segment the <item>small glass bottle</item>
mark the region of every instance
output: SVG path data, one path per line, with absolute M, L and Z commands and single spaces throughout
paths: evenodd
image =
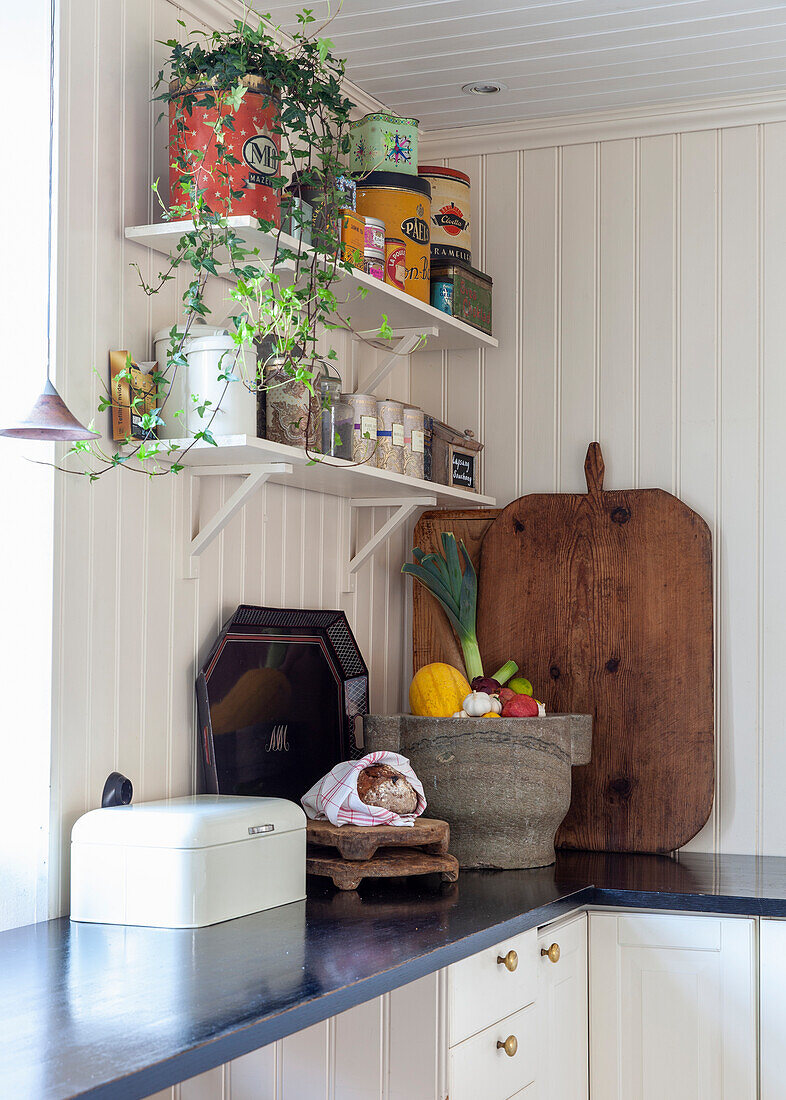
M 352 460 L 354 419 L 354 412 L 352 406 L 342 399 L 341 390 L 342 386 L 341 377 L 326 364 L 326 372 L 318 381 L 321 406 L 321 448 L 324 455 L 347 460 Z

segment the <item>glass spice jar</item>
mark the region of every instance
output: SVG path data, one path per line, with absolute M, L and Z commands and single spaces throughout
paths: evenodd
M 341 390 L 342 382 L 337 373 L 332 373 L 328 370 L 319 382 L 319 389 L 321 405 L 321 448 L 323 454 L 337 458 L 351 460 L 353 448 L 354 411 L 351 405 L 342 399 Z

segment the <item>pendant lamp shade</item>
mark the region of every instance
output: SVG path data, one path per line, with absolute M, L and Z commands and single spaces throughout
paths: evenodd
M 14 425 L 0 429 L 0 436 L 13 438 L 60 441 L 64 440 L 73 441 L 97 438 L 99 434 L 84 427 L 72 414 L 49 379 L 47 378 L 44 389 L 26 417 Z
M 25 419 L 14 425 L 0 429 L 0 436 L 25 439 L 78 441 L 99 438 L 99 433 L 88 430 L 72 415 L 52 383 L 50 377 L 52 334 L 52 244 L 53 194 L 53 150 L 54 128 L 56 23 L 55 0 L 51 0 L 50 9 L 49 163 L 49 170 L 47 270 L 47 343 L 46 378 L 43 390 Z

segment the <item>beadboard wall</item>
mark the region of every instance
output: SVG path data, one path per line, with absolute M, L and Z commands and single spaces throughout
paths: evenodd
M 405 590 L 399 567 L 407 554 L 412 530 L 398 532 L 357 574 L 355 592 L 342 593 L 347 557 L 389 518 L 387 508 L 363 509 L 355 520 L 346 501 L 280 486 L 265 486 L 202 557 L 198 581 L 182 578 L 182 540 L 192 533 L 186 507 L 190 491 L 187 476 L 156 478 L 115 470 L 91 485 L 86 478 L 57 474 L 55 492 L 55 590 L 50 908 L 52 916 L 68 910 L 69 832 L 78 815 L 98 805 L 105 776 L 115 768 L 132 778 L 137 800 L 190 792 L 195 780 L 194 678 L 222 623 L 240 602 L 297 607 L 344 608 L 371 670 L 371 707 L 384 711 L 399 710 L 405 651 Z M 150 88 L 166 52 L 156 41 L 182 35 L 179 18 L 191 29 L 205 19 L 224 23 L 234 7 L 221 1 L 176 5 L 166 0 L 65 0 L 62 7 L 60 126 L 64 139 L 59 182 L 58 386 L 69 405 L 86 421 L 93 415 L 108 368 L 108 349 L 122 348 L 145 360 L 152 355 L 151 335 L 176 320 L 183 286 L 174 282 L 152 299 L 139 289 L 135 262 L 149 281 L 161 269 L 163 258 L 123 240 L 123 228 L 155 220 L 150 180 L 168 177 L 164 127 L 152 127 L 161 107 L 150 102 Z M 239 478 L 203 478 L 199 508 L 203 522 L 239 484 Z M 374 363 L 342 334 L 335 343 L 347 383 Z M 409 398 L 409 361 L 404 358 L 385 383 L 385 396 Z M 217 289 L 213 298 L 214 318 L 223 318 L 230 308 Z M 96 414 L 98 428 L 107 430 L 106 414 Z
M 778 121 L 672 132 L 661 117 L 659 133 L 605 140 L 578 127 L 550 145 L 548 129 L 497 139 L 455 134 L 453 147 L 424 136 L 421 157 L 445 158 L 472 175 L 475 262 L 494 276 L 497 351 L 417 356 L 397 369 L 385 389 L 477 432 L 487 444 L 484 488 L 504 502 L 527 491 L 580 491 L 586 442 L 602 441 L 609 487 L 660 486 L 684 497 L 713 527 L 716 571 L 717 795 L 712 819 L 691 847 L 711 851 L 781 854 L 786 850 L 786 813 L 780 791 L 786 756 L 781 727 L 786 705 L 786 587 L 780 560 L 786 536 L 779 430 L 786 414 L 786 191 L 786 123 Z M 223 620 L 241 600 L 285 606 L 344 606 L 372 670 L 372 708 L 396 709 L 408 667 L 405 592 L 398 570 L 409 546 L 409 531 L 393 539 L 360 573 L 352 596 L 341 592 L 347 549 L 388 517 L 385 508 L 363 515 L 357 532 L 344 501 L 272 485 L 261 492 L 203 557 L 198 582 L 182 579 L 180 557 L 186 527 L 187 480 L 114 473 L 98 481 L 56 476 L 51 912 L 67 911 L 68 833 L 78 814 L 96 805 L 105 775 L 115 767 L 133 777 L 138 799 L 189 791 L 195 778 L 193 675 Z M 58 385 L 69 404 L 85 418 L 96 405 L 110 347 L 148 353 L 152 334 L 176 316 L 178 286 L 150 300 L 138 289 L 134 261 L 148 278 L 158 270 L 158 258 L 123 241 L 122 227 L 153 220 L 150 179 L 165 172 L 160 137 L 154 139 L 148 90 L 161 56 L 155 40 L 179 34 L 177 19 L 223 18 L 230 5 L 195 0 L 193 9 L 163 0 L 66 0 L 62 5 L 61 128 L 67 136 L 59 179 Z M 227 1067 L 176 1089 L 183 1100 L 238 1096 Z M 209 478 L 199 504 L 206 518 L 237 482 Z M 340 346 L 347 382 L 365 369 L 354 346 Z M 330 1062 L 336 1031 L 322 1024 L 314 1040 Z M 371 1030 L 384 1037 L 385 1006 Z
M 486 485 L 502 502 L 528 492 L 584 491 L 583 461 L 588 441 L 601 440 L 608 488 L 661 487 L 681 497 L 710 523 L 714 541 L 717 776 L 714 814 L 689 849 L 715 852 L 786 854 L 786 806 L 784 802 L 786 682 L 782 672 L 786 643 L 782 426 L 786 415 L 786 191 L 786 122 L 753 122 L 757 105 L 733 105 L 725 128 L 723 105 L 699 112 L 643 117 L 638 138 L 635 118 L 560 123 L 425 135 L 420 159 L 463 153 L 447 162 L 472 176 L 475 260 L 494 277 L 494 326 L 501 348 L 472 357 L 434 359 L 430 373 L 417 376 L 412 400 L 443 411 L 451 422 L 473 427 L 487 444 Z M 762 118 L 786 117 L 783 99 L 762 105 Z

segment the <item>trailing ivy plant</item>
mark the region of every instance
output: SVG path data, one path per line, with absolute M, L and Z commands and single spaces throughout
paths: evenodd
M 195 323 L 209 316 L 205 290 L 211 278 L 227 277 L 234 307 L 231 320 L 235 351 L 226 355 L 218 378 L 227 386 L 234 375 L 255 393 L 267 387 L 261 364 L 250 377 L 244 372 L 244 349 L 255 364 L 259 346 L 270 348 L 280 364 L 275 385 L 296 378 L 312 392 L 317 370 L 319 328 L 351 330 L 332 285 L 343 269 L 352 270 L 339 256 L 338 224 L 335 215 L 313 220 L 311 247 L 301 246 L 298 231 L 307 221 L 296 204 L 289 210 L 298 246 L 292 247 L 272 221 L 259 219 L 259 229 L 274 235 L 272 254 L 267 260 L 246 245 L 231 225 L 232 205 L 244 192 L 226 188 L 226 201 L 209 204 L 206 186 L 200 186 L 205 158 L 210 157 L 213 177 L 227 183 L 235 159 L 226 138 L 234 128 L 234 115 L 248 91 L 249 78 L 261 78 L 278 108 L 278 123 L 272 130 L 281 137 L 278 171 L 267 182 L 281 194 L 291 172 L 298 172 L 301 184 L 313 184 L 325 190 L 325 211 L 336 211 L 343 203 L 338 183 L 345 170 L 351 104 L 341 90 L 344 62 L 333 55 L 331 41 L 323 36 L 308 8 L 298 15 L 298 31 L 286 42 L 268 17 L 248 7 L 227 31 L 195 32 L 186 41 L 168 40 L 169 58 L 154 83 L 154 97 L 165 105 L 159 120 L 172 111 L 172 128 L 178 138 L 185 136 L 193 113 L 214 119 L 207 150 L 189 150 L 184 141 L 170 140 L 171 164 L 180 179 L 167 205 L 156 182 L 152 185 L 165 221 L 189 220 L 166 269 L 152 282 L 146 281 L 137 265 L 141 288 L 150 296 L 159 292 L 181 267 L 188 270 L 181 329 L 172 326 L 166 362 L 158 365 L 151 376 L 157 388 L 156 409 L 141 416 L 143 430 L 152 434 L 144 440 L 130 438 L 110 451 L 93 441 L 76 443 L 67 453 L 86 460 L 83 473 L 93 480 L 119 465 L 154 475 L 183 470 L 182 456 L 198 442 L 217 444 L 211 429 L 218 407 L 197 394 L 189 395 L 201 418 L 200 428 L 187 437 L 183 410 L 171 407 L 177 373 L 186 369 L 185 345 Z M 183 424 L 182 443 L 155 437 L 155 431 L 174 417 Z M 98 406 L 102 412 L 112 408 L 111 392 L 107 386 Z M 379 336 L 391 335 L 382 315 Z M 132 396 L 132 408 L 138 409 L 143 398 Z M 320 358 L 336 359 L 333 348 Z

